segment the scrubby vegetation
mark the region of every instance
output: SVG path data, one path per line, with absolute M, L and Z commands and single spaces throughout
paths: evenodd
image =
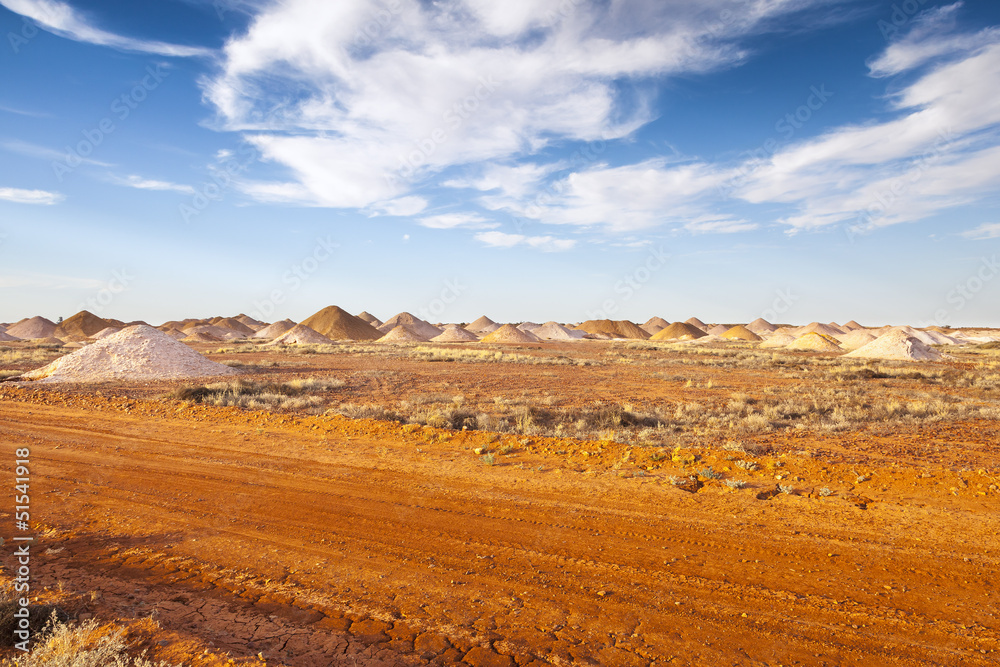
M 322 404 L 325 399 L 308 393 L 326 391 L 344 386 L 344 381 L 337 379 L 318 379 L 308 378 L 281 383 L 262 383 L 246 381 L 224 382 L 198 386 L 184 386 L 169 394 L 168 398 L 220 406 L 234 406 L 252 409 L 289 410 L 309 408 Z

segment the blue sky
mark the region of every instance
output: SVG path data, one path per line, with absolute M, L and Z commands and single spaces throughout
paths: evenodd
M 244 312 L 268 319 L 301 319 L 331 303 L 384 318 L 406 309 L 433 321 L 467 321 L 485 313 L 499 321 L 667 318 L 735 322 L 755 319 L 1000 326 L 1000 5 L 994 2 L 802 0 L 619 0 L 287 1 L 217 0 L 100 1 L 0 0 L 0 320 L 70 315 L 84 307 L 102 316 L 152 321 Z

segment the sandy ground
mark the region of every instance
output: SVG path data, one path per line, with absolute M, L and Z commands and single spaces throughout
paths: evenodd
M 33 518 L 43 536 L 35 549 L 37 585 L 98 592 L 85 611 L 103 618 L 140 618 L 154 612 L 165 641 L 153 645 L 159 657 L 196 665 L 202 649 L 247 662 L 259 653 L 272 665 L 810 665 L 993 665 L 1000 659 L 997 574 L 1000 556 L 997 477 L 1000 443 L 995 422 L 944 423 L 886 438 L 856 434 L 788 437 L 787 454 L 761 457 L 746 489 L 732 490 L 711 479 L 684 491 L 666 479 L 677 461 L 656 462 L 626 445 L 451 431 L 332 417 L 277 415 L 137 398 L 2 387 L 0 391 L 0 438 L 10 460 L 16 447 L 31 447 Z M 727 472 L 733 464 L 731 452 L 697 449 L 677 453 Z M 506 444 L 513 448 L 488 467 L 472 449 Z M 619 477 L 622 461 L 647 471 L 643 477 Z M 798 489 L 793 495 L 775 493 L 777 473 Z M 836 491 L 827 498 L 816 493 L 824 485 Z

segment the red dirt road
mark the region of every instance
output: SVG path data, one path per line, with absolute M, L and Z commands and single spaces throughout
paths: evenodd
M 831 484 L 837 495 L 772 495 L 775 469 L 763 469 L 739 492 L 710 481 L 695 494 L 680 490 L 655 472 L 647 477 L 619 477 L 611 463 L 631 457 L 623 445 L 507 438 L 518 447 L 487 467 L 472 451 L 498 436 L 319 417 L 296 418 L 153 401 L 60 395 L 8 389 L 0 402 L 0 433 L 9 488 L 15 447 L 31 448 L 32 518 L 47 530 L 36 547 L 35 586 L 64 585 L 101 594 L 92 605 L 98 616 L 142 617 L 152 613 L 176 644 L 160 651 L 163 658 L 200 646 L 244 660 L 261 653 L 269 664 L 297 665 L 667 665 L 991 665 L 1000 660 L 998 495 L 977 490 L 976 478 L 942 468 L 911 467 L 888 461 L 873 469 L 874 487 L 848 485 L 856 465 L 789 455 L 781 467 L 802 488 Z M 721 453 L 701 452 L 705 464 L 726 465 Z

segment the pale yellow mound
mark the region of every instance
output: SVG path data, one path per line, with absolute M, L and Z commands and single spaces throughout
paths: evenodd
M 688 322 L 675 322 L 651 337 L 651 340 L 690 340 L 700 338 L 707 335 L 703 330 Z
M 720 335 L 724 338 L 732 340 L 757 341 L 763 340 L 762 338 L 742 325 L 736 325 Z
M 798 337 L 791 343 L 786 346 L 785 349 L 794 350 L 825 352 L 840 352 L 842 350 L 837 341 L 831 336 L 814 332 L 809 332 Z

